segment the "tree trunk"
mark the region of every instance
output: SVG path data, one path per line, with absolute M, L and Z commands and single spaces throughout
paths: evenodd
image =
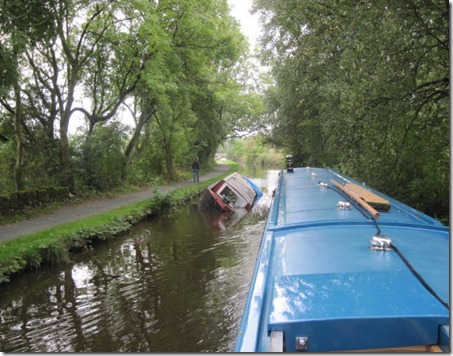
M 164 142 L 165 146 L 166 157 L 166 161 L 167 173 L 168 179 L 173 180 L 174 178 L 173 156 L 173 128 L 171 128 L 168 136 Z
M 127 167 L 128 164 L 130 160 L 133 150 L 136 146 L 138 143 L 141 132 L 144 126 L 149 122 L 151 118 L 155 113 L 156 111 L 154 101 L 152 104 L 153 108 L 147 113 L 142 113 L 136 127 L 133 135 L 126 149 L 125 154 L 125 166 Z
M 173 154 L 172 143 L 170 142 L 165 146 L 166 158 L 166 163 L 167 177 L 169 180 L 173 180 L 174 178 L 173 159 Z
M 74 178 L 72 172 L 71 159 L 70 155 L 68 135 L 67 136 L 68 129 L 60 126 L 60 153 L 61 175 L 61 184 L 66 187 L 68 187 L 71 192 L 74 192 Z
M 77 82 L 77 76 L 78 70 L 77 65 L 72 65 L 72 75 L 68 84 L 68 94 L 65 109 L 62 111 L 60 121 L 60 154 L 61 176 L 61 181 L 62 185 L 69 188 L 70 192 L 74 193 L 75 183 L 72 168 L 68 134 L 68 130 L 71 114 L 71 110 L 74 98 L 75 87 Z
M 23 113 L 22 108 L 21 93 L 18 84 L 14 85 L 15 95 L 16 108 L 14 116 L 14 125 L 16 140 L 16 158 L 14 170 L 14 178 L 16 191 L 23 190 L 25 187 L 23 175 L 24 157 L 25 150 L 24 147 L 24 136 L 22 124 L 23 124 Z

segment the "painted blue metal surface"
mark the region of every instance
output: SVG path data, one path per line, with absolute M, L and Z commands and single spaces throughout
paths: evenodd
M 255 205 L 261 198 L 263 194 L 259 187 L 255 184 L 252 180 L 245 176 L 242 177 L 249 183 L 249 184 L 254 190 L 256 193 L 256 195 L 253 204 Z
M 392 206 L 388 212 L 382 212 L 377 224 L 356 206 L 349 210 L 338 209 L 337 202 L 346 198 L 336 190 L 323 187 L 318 182 L 330 183 L 330 178 L 342 183 L 360 183 L 331 170 L 312 168 L 295 168 L 293 174 L 282 170 L 266 225 L 234 351 L 269 351 L 270 335 L 271 331 L 283 331 L 286 351 L 295 352 L 296 337 L 308 337 L 308 352 L 354 350 L 438 344 L 449 345 L 449 312 L 448 308 L 449 296 L 449 229 L 436 220 L 406 205 L 367 187 L 366 188 L 390 201 Z M 398 251 L 371 251 L 369 239 L 379 233 L 391 238 Z

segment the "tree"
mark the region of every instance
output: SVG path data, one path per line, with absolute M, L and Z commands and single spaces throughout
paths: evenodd
M 226 74 L 236 63 L 245 49 L 243 37 L 229 15 L 226 1 L 222 0 L 207 2 L 202 0 L 186 2 L 169 0 L 159 2 L 159 10 L 166 15 L 161 17 L 162 25 L 169 34 L 170 47 L 165 54 L 165 69 L 158 71 L 162 77 L 159 85 L 151 87 L 157 98 L 156 123 L 164 152 L 168 178 L 173 176 L 173 161 L 175 154 L 175 147 L 183 147 L 185 142 L 189 142 L 187 149 L 190 153 L 185 156 L 181 163 L 188 164 L 194 156 L 199 156 L 206 163 L 214 154 L 223 137 L 225 124 L 213 109 L 219 102 L 216 95 L 221 87 L 231 79 Z M 175 140 L 178 136 L 182 138 L 176 144 Z
M 202 157 L 202 164 L 209 164 L 222 140 L 232 132 L 244 129 L 259 115 L 261 101 L 240 82 L 238 62 L 245 60 L 245 42 L 237 23 L 229 14 L 227 0 L 163 0 L 159 1 L 137 0 L 127 1 L 87 0 L 16 1 L 26 8 L 28 17 L 35 11 L 37 16 L 24 22 L 14 2 L 2 2 L 3 11 L 0 15 L 2 37 L 6 40 L 0 44 L 1 96 L 0 139 L 16 143 L 16 180 L 18 189 L 27 186 L 46 184 L 68 186 L 74 193 L 77 187 L 91 186 L 97 189 L 111 189 L 118 180 L 102 186 L 98 182 L 102 179 L 97 173 L 108 174 L 106 169 L 97 170 L 95 164 L 104 167 L 112 157 L 108 153 L 94 157 L 106 132 L 114 136 L 105 141 L 119 147 L 118 137 L 125 146 L 120 150 L 124 156 L 120 170 L 123 179 L 131 179 L 130 169 L 138 169 L 141 177 L 149 181 L 151 174 L 161 174 L 161 167 L 166 167 L 168 177 L 173 177 L 179 166 L 187 167 L 194 155 Z M 134 118 L 135 125 L 127 137 L 111 128 L 125 111 Z M 68 130 L 76 117 L 86 119 L 87 129 L 80 131 L 71 144 Z M 140 171 L 144 166 L 154 168 L 153 173 Z
M 55 33 L 54 20 L 55 16 L 52 7 L 57 0 L 35 1 L 19 1 L 10 2 L 2 2 L 0 5 L 0 28 L 2 40 L 2 44 L 0 44 L 0 69 L 2 73 L 2 80 L 0 90 L 1 97 L 0 101 L 3 106 L 14 119 L 13 123 L 14 127 L 16 146 L 16 161 L 14 169 L 14 178 L 16 190 L 20 190 L 25 187 L 23 174 L 25 142 L 23 109 L 20 67 L 20 61 L 22 56 L 26 49 L 33 46 L 34 42 L 40 39 L 51 36 Z M 10 91 L 12 87 L 12 96 Z
M 448 5 L 444 2 L 412 0 L 403 2 L 375 1 L 295 1 L 255 0 L 256 10 L 261 13 L 266 32 L 262 40 L 264 48 L 262 58 L 272 65 L 277 86 L 270 91 L 268 100 L 273 103 L 274 124 L 274 139 L 308 164 L 333 166 L 431 214 L 446 214 L 448 198 L 448 99 L 449 95 L 448 54 Z M 426 187 L 424 196 L 425 202 L 418 202 L 421 185 Z M 433 157 L 433 150 L 439 153 Z
M 116 121 L 100 122 L 92 131 L 90 140 L 86 140 L 83 134 L 73 139 L 74 151 L 78 153 L 78 159 L 75 160 L 74 165 L 82 172 L 78 176 L 81 180 L 81 185 L 100 191 L 104 191 L 114 189 L 120 185 L 122 178 L 122 171 L 124 164 L 124 153 L 126 138 L 128 131 L 122 124 Z

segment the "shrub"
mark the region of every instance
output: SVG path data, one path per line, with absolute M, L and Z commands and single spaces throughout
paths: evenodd
M 71 253 L 90 248 L 91 244 L 97 240 L 106 240 L 128 230 L 135 223 L 146 217 L 172 214 L 175 209 L 202 193 L 207 186 L 217 181 L 221 177 L 217 177 L 204 182 L 175 190 L 167 194 L 157 194 L 151 199 L 130 206 L 118 208 L 109 212 L 77 221 L 65 224 L 43 231 L 0 243 L 0 283 L 9 282 L 11 275 L 30 269 L 36 269 L 43 265 L 58 265 L 69 261 Z M 230 170 L 224 176 L 238 169 L 236 164 L 230 164 Z
M 0 195 L 0 215 L 11 215 L 21 211 L 28 207 L 38 206 L 46 204 L 50 202 L 59 202 L 63 201 L 69 197 L 69 189 L 66 187 L 49 187 L 45 188 L 24 190 L 6 195 Z

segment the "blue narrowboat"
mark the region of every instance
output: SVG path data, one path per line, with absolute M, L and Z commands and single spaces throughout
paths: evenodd
M 397 351 L 415 352 L 450 351 L 449 343 L 449 228 L 429 216 L 333 170 L 307 167 L 292 168 L 281 171 L 261 243 L 235 346 L 234 352 L 285 352 L 376 351 L 388 352 Z

